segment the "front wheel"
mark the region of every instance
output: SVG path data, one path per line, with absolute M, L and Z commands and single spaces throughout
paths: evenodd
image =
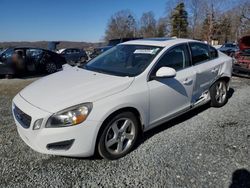
M 46 62 L 45 69 L 48 74 L 50 74 L 55 73 L 57 70 L 56 64 L 52 62 L 48 62 L 47 64 Z
M 133 113 L 129 112 L 122 112 L 111 119 L 107 124 L 101 134 L 98 143 L 98 151 L 101 156 L 106 159 L 112 160 L 120 158 L 124 156 L 131 151 L 136 141 L 138 136 L 138 132 L 139 122 L 137 118 Z
M 220 81 L 216 81 L 211 87 L 210 90 L 211 102 L 211 106 L 216 107 L 220 107 L 224 106 L 227 102 L 228 100 L 227 85 L 225 81 L 223 80 L 218 80 Z

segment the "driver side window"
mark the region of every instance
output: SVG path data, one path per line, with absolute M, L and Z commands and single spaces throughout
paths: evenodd
M 170 67 L 176 70 L 177 71 L 187 67 L 190 65 L 190 60 L 188 48 L 186 44 L 181 44 L 167 51 L 161 58 L 157 63 L 157 64 L 153 72 L 153 76 L 159 68 L 164 67 Z

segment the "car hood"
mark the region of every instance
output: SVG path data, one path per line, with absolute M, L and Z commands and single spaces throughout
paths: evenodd
M 128 88 L 135 78 L 130 77 L 121 77 L 104 74 L 86 70 L 79 68 L 67 68 L 67 69 L 40 79 L 34 82 L 25 88 L 20 92 L 21 97 L 34 106 L 39 108 L 48 112 L 54 113 L 64 109 L 81 103 L 88 102 L 93 102 L 114 94 L 122 91 Z

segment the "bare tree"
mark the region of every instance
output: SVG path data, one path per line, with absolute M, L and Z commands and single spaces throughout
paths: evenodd
M 157 33 L 156 22 L 154 15 L 155 14 L 151 11 L 149 12 L 147 12 L 143 13 L 143 14 L 140 20 L 140 24 L 141 28 L 140 29 L 142 36 L 146 38 L 151 37 L 155 37 Z
M 127 10 L 123 10 L 118 12 L 117 12 L 113 15 L 111 17 L 108 23 L 107 28 L 105 34 L 105 39 L 108 40 L 116 38 L 120 38 L 135 37 L 135 36 L 137 32 L 136 21 L 131 11 Z
M 199 39 L 200 38 L 200 34 L 199 29 L 200 31 L 201 25 L 202 23 L 205 18 L 205 16 L 204 12 L 206 12 L 206 3 L 205 5 L 204 1 L 198 0 L 189 0 L 188 2 L 187 0 L 187 5 L 189 12 L 189 20 L 191 32 L 190 38 L 191 37 L 195 39 Z
M 250 13 L 250 2 L 246 0 L 242 0 L 240 4 L 237 5 L 223 13 L 222 17 L 223 16 L 227 17 L 230 21 L 231 28 L 230 29 L 230 33 L 229 40 L 234 41 L 236 42 L 238 39 L 246 34 L 250 34 L 250 19 L 249 21 Z M 226 32 L 225 30 L 224 32 Z
M 240 37 L 248 33 L 250 33 L 250 2 L 248 1 L 244 1 L 241 5 L 240 3 L 238 16 L 239 18 L 239 27 L 237 31 L 238 38 L 239 37 Z

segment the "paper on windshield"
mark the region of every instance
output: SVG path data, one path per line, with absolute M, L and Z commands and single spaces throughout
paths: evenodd
M 152 55 L 156 54 L 159 49 L 160 48 L 156 48 L 154 49 L 136 49 L 134 52 L 134 54 L 148 54 Z

